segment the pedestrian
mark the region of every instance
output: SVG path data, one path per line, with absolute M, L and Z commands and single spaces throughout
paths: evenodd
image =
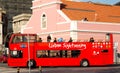
M 51 42 L 51 38 L 50 33 L 47 37 L 47 42 Z M 48 50 L 48 56 L 50 56 L 50 50 Z
M 38 42 L 42 42 L 42 38 L 40 37 L 38 41 Z
M 53 42 L 57 42 L 57 37 L 56 39 L 55 37 Z
M 90 42 L 94 42 L 94 38 L 92 36 L 89 41 Z
M 88 19 L 86 17 L 81 20 L 83 21 L 88 21 Z
M 68 42 L 73 42 L 72 38 L 71 36 Z
M 47 42 L 50 42 L 51 40 L 51 38 L 50 33 L 47 37 Z
M 63 42 L 63 38 L 59 38 L 58 41 L 59 42 Z

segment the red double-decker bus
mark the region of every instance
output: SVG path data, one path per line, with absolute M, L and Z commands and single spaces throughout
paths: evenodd
M 38 42 L 37 39 L 38 38 L 36 34 L 13 34 L 11 37 L 9 44 L 9 52 L 8 61 L 8 65 L 14 67 L 28 66 L 32 67 L 41 66 L 82 66 L 84 67 L 97 65 L 98 66 L 105 65 L 109 65 L 113 64 L 113 39 L 112 34 L 106 34 L 106 41 L 104 42 L 55 42 L 57 43 L 51 42 Z

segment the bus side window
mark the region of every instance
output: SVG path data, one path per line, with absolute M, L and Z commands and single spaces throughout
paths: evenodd
M 80 54 L 80 50 L 72 50 L 72 54 L 71 52 L 72 57 L 78 57 Z
M 106 49 L 101 51 L 103 53 L 108 53 L 108 50 Z
M 72 58 L 77 57 L 80 55 L 80 50 L 38 50 L 36 56 L 38 58 L 69 58 L 74 57 Z
M 22 36 L 22 41 L 24 42 L 28 42 L 28 40 L 27 36 Z
M 14 51 L 10 51 L 10 57 L 15 58 L 22 58 L 23 56 L 23 52 L 20 50 L 16 51 L 18 50 L 12 50 Z
M 38 50 L 37 53 L 37 58 L 44 58 L 48 57 L 48 54 L 46 50 Z
M 12 41 L 12 43 L 17 43 L 21 42 L 21 40 L 19 36 L 15 36 Z
M 63 53 L 62 49 L 61 51 L 60 49 L 60 57 L 62 57 Z
M 37 39 L 36 36 L 29 36 L 29 42 L 36 42 Z
M 60 50 L 60 57 L 67 57 L 65 58 L 69 57 L 68 52 L 70 51 L 66 50 Z

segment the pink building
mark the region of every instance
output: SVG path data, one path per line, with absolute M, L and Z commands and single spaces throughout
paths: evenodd
M 105 41 L 105 34 L 108 33 L 113 33 L 114 41 L 116 45 L 115 49 L 116 48 L 118 48 L 118 52 L 120 52 L 120 27 L 120 15 L 119 17 L 120 10 L 120 6 L 112 6 L 108 5 L 98 4 L 87 2 L 76 2 L 68 0 L 33 0 L 33 6 L 31 7 L 32 11 L 32 15 L 28 23 L 27 24 L 26 28 L 24 28 L 24 33 L 37 33 L 43 40 L 45 43 L 48 34 L 49 34 L 53 37 L 51 38 L 54 39 L 54 37 L 58 38 L 62 37 L 66 42 L 68 41 L 70 37 L 72 37 L 74 41 L 88 41 L 90 37 L 94 37 L 95 41 Z M 87 20 L 84 20 L 85 19 Z

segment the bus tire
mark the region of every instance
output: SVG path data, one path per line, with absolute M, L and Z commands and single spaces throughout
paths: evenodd
M 80 63 L 80 66 L 83 67 L 88 67 L 89 65 L 89 61 L 87 59 L 83 59 Z
M 36 62 L 33 60 L 31 60 L 27 62 L 27 67 L 30 68 L 28 67 L 32 68 L 35 68 L 36 66 Z

